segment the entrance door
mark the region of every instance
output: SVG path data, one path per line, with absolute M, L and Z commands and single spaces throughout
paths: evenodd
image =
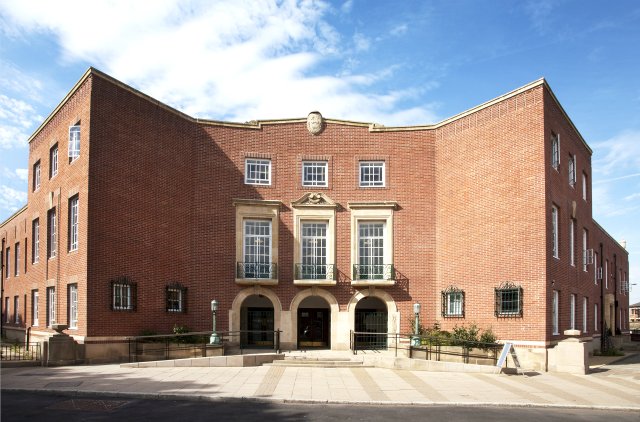
M 356 309 L 355 314 L 355 323 L 354 325 L 355 331 L 359 333 L 355 336 L 356 347 L 363 349 L 386 349 L 387 345 L 387 312 L 374 309 Z M 376 333 L 385 333 L 383 334 L 374 334 Z
M 307 308 L 298 308 L 298 347 L 303 348 L 315 347 L 322 348 L 326 348 L 330 346 L 329 341 L 329 309 Z
M 273 308 L 267 308 L 249 307 L 247 310 L 247 330 L 250 330 L 247 334 L 247 345 L 252 346 L 264 346 L 273 347 L 274 339 L 274 313 Z

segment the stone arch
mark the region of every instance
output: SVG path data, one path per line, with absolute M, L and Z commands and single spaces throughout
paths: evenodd
M 303 300 L 309 297 L 317 296 L 325 300 L 329 306 L 330 312 L 330 343 L 332 350 L 339 341 L 338 333 L 339 319 L 339 305 L 337 300 L 334 295 L 324 289 L 315 286 L 301 291 L 292 299 L 290 307 L 291 323 L 291 333 L 293 337 L 296 337 L 298 332 L 298 309 Z
M 237 331 L 241 329 L 241 308 L 244 301 L 249 297 L 255 295 L 261 295 L 270 300 L 273 305 L 274 311 L 274 329 L 279 330 L 281 326 L 282 305 L 277 295 L 272 291 L 261 286 L 256 285 L 242 290 L 237 294 L 232 303 L 232 307 L 229 311 L 229 331 Z
M 387 328 L 388 333 L 400 333 L 400 317 L 397 305 L 392 296 L 384 290 L 371 287 L 369 289 L 358 291 L 351 297 L 347 306 L 349 318 L 350 329 L 354 330 L 355 314 L 356 304 L 365 297 L 375 297 L 384 302 L 387 308 L 388 317 Z

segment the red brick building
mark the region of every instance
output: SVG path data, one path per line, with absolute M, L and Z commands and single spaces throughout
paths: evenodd
M 120 339 L 146 331 L 169 333 L 176 324 L 198 332 L 210 329 L 210 300 L 217 299 L 219 329 L 281 329 L 284 347 L 313 346 L 348 349 L 350 331 L 409 333 L 415 303 L 420 303 L 424 326 L 439 322 L 444 329 L 474 323 L 523 348 L 545 350 L 570 334 L 598 338 L 605 326 L 614 333 L 628 330 L 628 253 L 592 219 L 591 150 L 568 117 L 543 78 L 434 125 L 401 127 L 328 119 L 313 111 L 307 118 L 236 123 L 194 119 L 94 69 L 89 70 L 29 139 L 29 204 L 0 225 L 2 241 L 3 331 L 9 335 L 48 336 L 52 321 L 69 325 L 67 332 L 83 343 Z M 245 341 L 259 345 L 264 339 L 249 337 Z

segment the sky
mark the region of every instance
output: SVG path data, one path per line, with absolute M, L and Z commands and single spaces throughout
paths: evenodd
M 631 303 L 640 301 L 640 103 L 640 2 L 629 0 L 609 2 L 582 0 L 485 0 L 397 1 L 355 0 L 341 1 L 199 0 L 56 0 L 0 0 L 0 222 L 24 205 L 27 198 L 28 139 L 90 65 L 194 117 L 241 122 L 260 119 L 305 117 L 311 110 L 320 110 L 325 117 L 393 125 L 417 125 L 437 122 L 544 77 L 592 150 L 593 216 L 616 240 L 626 240 L 630 258 Z

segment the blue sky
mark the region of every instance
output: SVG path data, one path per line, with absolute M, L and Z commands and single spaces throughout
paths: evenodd
M 632 291 L 632 302 L 640 301 L 640 232 L 636 220 L 640 214 L 640 2 L 630 0 L 610 2 L 592 1 L 395 1 L 244 1 L 240 0 L 66 1 L 0 0 L 0 222 L 26 203 L 28 137 L 91 65 L 189 114 L 199 117 L 237 121 L 304 116 L 311 110 L 319 110 L 327 117 L 399 125 L 432 123 L 451 116 L 544 76 L 592 149 L 594 217 L 615 239 L 627 241 L 631 259 L 630 280 L 639 284 Z

